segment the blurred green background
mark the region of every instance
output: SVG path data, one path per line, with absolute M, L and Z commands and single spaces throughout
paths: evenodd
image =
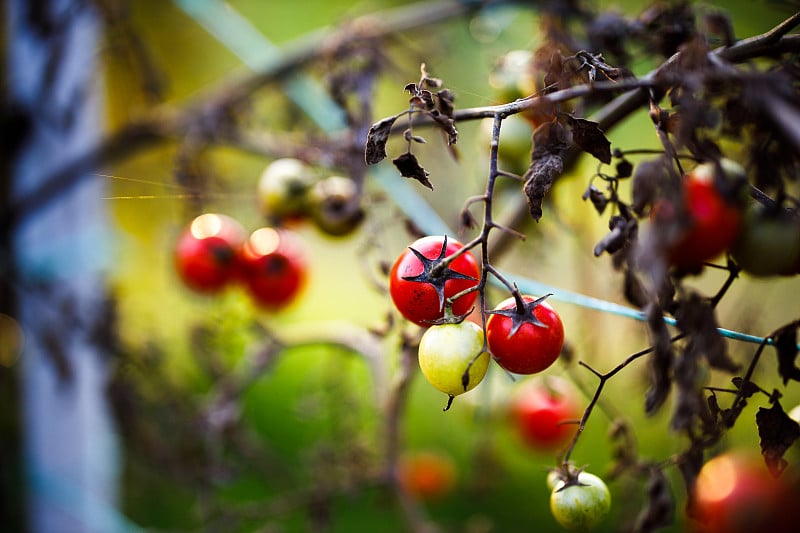
M 395 503 L 378 487 L 364 486 L 365 473 L 379 466 L 386 438 L 383 405 L 400 363 L 397 332 L 383 339 L 378 363 L 343 348 L 314 342 L 283 350 L 242 392 L 233 433 L 212 434 L 197 418 L 225 393 L 223 377 L 245 372 L 264 333 L 254 323 L 285 338 L 302 342 L 341 328 L 383 328 L 392 309 L 388 295 L 376 288 L 380 263 L 391 263 L 413 238 L 398 222 L 398 211 L 369 177 L 366 186 L 376 202 L 361 230 L 345 238 L 329 238 L 308 224 L 297 227 L 313 255 L 310 279 L 300 300 L 279 314 L 257 310 L 238 288 L 219 296 L 199 296 L 182 287 L 172 268 L 172 248 L 178 234 L 198 210 L 172 178 L 178 145 L 168 143 L 98 171 L 108 176 L 108 206 L 115 222 L 112 285 L 118 303 L 122 352 L 117 376 L 129 388 L 117 391 L 123 410 L 123 446 L 122 510 L 135 524 L 158 531 L 309 531 L 329 520 L 331 531 L 405 531 L 408 527 Z M 457 465 L 456 489 L 441 500 L 422 504 L 427 517 L 445 531 L 559 531 L 549 512 L 545 474 L 556 458 L 527 449 L 510 429 L 504 409 L 517 384 L 493 365 L 486 381 L 442 413 L 446 397 L 415 375 L 400 426 L 403 451 L 434 449 L 451 456 Z M 406 108 L 403 85 L 418 78 L 421 61 L 455 93 L 457 108 L 490 105 L 494 100 L 487 80 L 495 59 L 511 49 L 535 47 L 539 41 L 537 14 L 526 8 L 504 8 L 455 19 L 393 38 L 385 49 L 392 65 L 381 77 L 374 111 L 376 120 Z M 507 271 L 561 288 L 624 304 L 621 278 L 606 257 L 594 258 L 591 247 L 607 232 L 606 221 L 580 199 L 597 164 L 585 157 L 554 189 L 544 219 L 520 229 L 529 235 L 496 261 Z M 166 80 L 164 100 L 176 105 L 189 101 L 208 87 L 247 71 L 241 61 L 169 1 L 130 2 L 130 22 Z M 595 412 L 573 455 L 574 462 L 602 475 L 611 464 L 608 434 L 611 417 L 622 416 L 634 429 L 640 455 L 660 461 L 685 448 L 685 439 L 665 434 L 670 406 L 651 419 L 642 416 L 647 366 L 639 361 L 607 384 L 600 411 Z M 641 323 L 556 301 L 575 360 L 556 364 L 547 374 L 571 376 L 588 394 L 595 389 L 596 378 L 575 364 L 580 359 L 604 371 L 649 343 Z M 424 133 L 429 143 L 414 150 L 431 174 L 435 190 L 416 190 L 453 227 L 465 197 L 483 192 L 488 170 L 488 148 L 484 124 L 458 124 L 460 160 L 451 160 L 435 132 Z M 306 33 L 335 26 L 355 16 L 408 2 L 307 0 L 292 2 L 242 0 L 227 2 L 274 43 L 286 47 Z M 210 178 L 201 209 L 230 214 L 251 230 L 263 224 L 253 191 L 269 158 L 211 145 L 198 158 Z M 761 336 L 798 315 L 799 279 L 755 280 L 743 276 L 720 305 L 718 316 L 721 326 Z M 137 117 L 150 106 L 125 58 L 110 52 L 105 71 L 110 129 Z M 252 117 L 268 131 L 299 130 L 308 123 L 273 85 L 258 93 Z M 764 32 L 790 13 L 778 2 L 726 2 L 738 37 Z M 612 146 L 626 149 L 659 147 L 645 110 L 608 133 Z M 604 530 L 617 532 L 624 520 L 632 520 L 644 495 L 643 479 L 629 497 L 625 478 L 610 483 L 614 504 Z M 753 406 L 749 406 L 726 443 L 758 450 Z M 725 280 L 721 273 L 709 272 L 691 282 L 710 295 Z M 640 2 L 593 2 L 597 6 L 637 14 Z M 733 358 L 746 362 L 755 346 L 730 341 Z M 775 381 L 775 362 L 767 357 L 759 368 L 766 381 Z M 683 490 L 676 470 L 668 470 L 680 506 Z M 788 407 L 800 402 L 798 391 L 788 389 L 783 404 Z M 200 326 L 208 330 L 201 350 L 193 339 Z M 643 61 L 631 65 L 639 76 L 654 64 Z M 726 376 L 711 376 L 712 383 L 727 387 Z M 331 504 L 314 508 L 314 494 Z M 492 303 L 506 295 L 490 292 Z

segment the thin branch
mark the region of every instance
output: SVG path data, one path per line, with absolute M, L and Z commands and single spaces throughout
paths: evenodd
M 416 30 L 467 14 L 472 10 L 481 7 L 482 1 L 437 1 L 384 10 L 355 19 L 343 28 L 328 28 L 308 34 L 285 46 L 276 60 L 266 62 L 258 71 L 236 76 L 231 76 L 179 108 L 165 104 L 155 107 L 142 118 L 127 125 L 86 149 L 83 153 L 61 165 L 60 169 L 42 181 L 43 186 L 16 200 L 6 212 L 0 213 L 0 222 L 10 227 L 20 223 L 28 216 L 52 202 L 61 194 L 91 176 L 89 172 L 100 165 L 112 163 L 165 140 L 184 137 L 191 128 L 200 126 L 204 141 L 234 144 L 241 139 L 219 138 L 201 126 L 221 110 L 242 101 L 267 84 L 279 80 L 340 47 L 346 47 L 358 42 L 382 38 L 407 31 Z M 242 149 L 255 149 L 256 145 L 243 143 Z

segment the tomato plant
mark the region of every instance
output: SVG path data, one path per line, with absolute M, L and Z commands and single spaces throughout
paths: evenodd
M 412 243 L 396 260 L 391 270 L 389 280 L 389 289 L 394 305 L 406 319 L 418 325 L 425 326 L 444 316 L 445 300 L 467 289 L 477 285 L 480 274 L 480 268 L 473 255 L 468 251 L 464 252 L 447 265 L 443 264 L 444 260 L 463 248 L 462 243 L 444 236 L 426 236 Z M 452 314 L 459 315 L 467 313 L 473 305 L 477 297 L 477 292 L 471 292 L 456 299 L 452 305 Z
M 784 211 L 752 207 L 746 211 L 740 235 L 731 250 L 731 255 L 743 270 L 755 276 L 792 275 L 796 273 L 800 264 L 800 222 Z
M 564 339 L 564 328 L 558 313 L 542 298 L 538 298 L 528 295 L 522 295 L 519 301 L 514 297 L 510 297 L 498 304 L 487 321 L 486 331 L 489 348 L 495 360 L 504 368 L 510 372 L 521 374 L 533 374 L 543 371 L 555 362 L 562 350 Z
M 419 451 L 405 454 L 399 461 L 397 475 L 400 486 L 410 494 L 422 500 L 434 500 L 442 498 L 451 492 L 455 484 L 456 478 L 456 468 L 452 459 L 444 453 L 431 451 Z
M 427 329 L 420 340 L 418 352 L 419 365 L 424 376 L 432 385 L 452 398 L 471 390 L 482 381 L 487 371 L 490 360 L 489 356 L 483 349 L 483 331 L 477 324 L 466 320 L 460 323 L 436 325 Z
M 180 279 L 191 289 L 202 292 L 218 292 L 235 277 L 237 251 L 245 240 L 246 232 L 239 222 L 227 215 L 212 213 L 206 213 L 195 218 L 179 237 L 174 250 L 174 264 Z
M 255 302 L 264 308 L 276 310 L 284 307 L 293 301 L 302 287 L 307 275 L 307 260 L 305 248 L 298 235 L 289 230 L 279 230 L 269 227 L 263 227 L 254 231 L 240 249 L 239 259 L 242 282 Z
M 734 242 L 739 232 L 742 217 L 740 207 L 721 193 L 715 182 L 715 166 L 709 162 L 696 167 L 683 178 L 683 201 L 687 222 L 685 229 L 676 241 L 672 243 L 668 251 L 668 259 L 671 264 L 680 268 L 693 269 L 714 258 L 729 248 Z M 739 172 L 728 164 L 723 166 L 727 175 Z M 657 221 L 660 209 L 656 208 L 653 212 Z
M 551 493 L 550 505 L 553 516 L 562 527 L 571 531 L 582 532 L 587 532 L 597 527 L 603 520 L 609 512 L 611 504 L 611 497 L 607 486 L 601 478 L 588 472 L 579 472 L 575 479 L 561 479 L 556 482 Z
M 307 192 L 314 182 L 314 174 L 310 166 L 296 158 L 281 158 L 273 161 L 265 168 L 260 177 L 257 186 L 257 197 L 260 208 L 265 216 L 272 221 L 280 221 L 287 218 L 296 218 L 305 216 L 307 209 Z
M 575 422 L 579 420 L 582 412 L 575 391 L 566 380 L 551 375 L 545 378 L 530 380 L 522 383 L 512 398 L 510 409 L 511 420 L 524 443 L 537 450 L 554 450 L 566 443 L 574 434 L 576 430 Z
M 704 464 L 696 480 L 694 499 L 691 503 L 691 513 L 697 521 L 694 525 L 694 531 L 708 533 L 733 533 L 759 531 L 787 532 L 795 530 L 797 516 L 792 517 L 790 509 L 797 502 L 787 500 L 793 499 L 794 494 L 789 492 L 787 487 L 770 475 L 763 464 L 746 455 L 734 452 L 727 452 L 713 458 Z

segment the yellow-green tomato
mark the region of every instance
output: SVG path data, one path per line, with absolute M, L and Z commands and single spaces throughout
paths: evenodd
M 472 322 L 466 320 L 458 324 L 432 325 L 422 336 L 419 346 L 419 364 L 423 374 L 434 387 L 451 396 L 457 396 L 472 389 L 480 383 L 486 374 L 490 359 L 486 352 L 481 353 L 483 346 L 483 333 L 481 327 Z M 465 388 L 462 378 L 469 367 L 468 381 Z
M 306 163 L 294 158 L 282 158 L 274 161 L 267 166 L 260 177 L 257 188 L 257 196 L 260 207 L 264 215 L 272 219 L 280 220 L 285 218 L 302 216 L 306 210 L 307 192 L 315 180 L 314 172 Z
M 554 486 L 550 502 L 551 512 L 558 523 L 567 530 L 577 532 L 589 532 L 598 526 L 609 512 L 611 501 L 610 493 L 605 483 L 597 476 L 587 472 L 580 472 L 576 483 L 560 480 Z

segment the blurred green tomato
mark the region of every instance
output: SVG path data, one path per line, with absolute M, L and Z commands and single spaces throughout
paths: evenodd
M 357 187 L 353 180 L 342 176 L 331 176 L 317 182 L 308 192 L 308 205 L 312 219 L 321 231 L 331 236 L 341 236 L 349 234 L 359 226 L 365 216 L 361 206 Z
M 791 275 L 797 273 L 800 262 L 800 222 L 784 212 L 768 213 L 759 207 L 752 207 L 746 211 L 740 235 L 731 250 L 731 255 L 744 271 L 756 276 Z
M 295 158 L 282 158 L 274 161 L 267 166 L 260 177 L 257 188 L 257 197 L 261 211 L 270 220 L 277 221 L 287 218 L 299 217 L 305 214 L 307 209 L 306 200 L 307 192 L 314 181 L 314 174 L 311 168 L 305 163 Z

